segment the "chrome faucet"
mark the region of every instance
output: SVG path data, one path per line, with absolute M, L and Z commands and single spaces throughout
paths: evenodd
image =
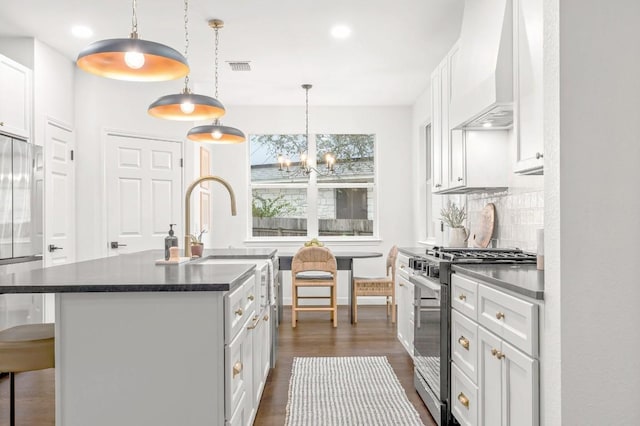
M 215 181 L 221 183 L 226 188 L 230 195 L 231 207 L 231 213 L 233 217 L 237 215 L 235 194 L 229 183 L 225 180 L 217 176 L 207 175 L 199 178 L 190 184 L 186 191 L 185 200 L 185 247 L 184 252 L 186 257 L 190 258 L 192 254 L 191 252 L 191 248 L 189 232 L 190 228 L 190 197 L 195 187 L 203 181 Z

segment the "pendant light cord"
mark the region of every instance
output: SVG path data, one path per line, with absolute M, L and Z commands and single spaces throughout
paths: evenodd
M 214 32 L 215 30 L 215 67 L 214 65 L 215 71 L 214 77 L 215 85 L 215 98 L 219 100 L 218 91 L 218 64 L 219 42 L 219 28 L 215 26 Z
M 188 58 L 189 43 L 188 18 L 188 0 L 184 0 L 184 20 L 185 42 L 185 46 L 184 55 L 187 60 Z M 189 73 L 185 77 L 185 93 L 189 93 Z
M 132 3 L 132 10 L 133 8 L 132 15 L 132 35 L 131 33 L 132 38 L 137 38 L 138 25 L 137 18 L 137 0 L 133 0 Z
M 309 141 L 309 130 L 308 126 L 309 118 L 309 99 L 308 95 L 309 91 L 309 87 L 305 87 L 306 95 L 306 107 L 305 111 L 306 119 L 306 128 L 305 126 L 306 138 L 307 149 L 308 151 Z

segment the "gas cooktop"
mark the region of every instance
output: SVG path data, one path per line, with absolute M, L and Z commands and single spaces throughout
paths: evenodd
M 536 254 L 525 252 L 519 249 L 491 248 L 455 248 L 433 247 L 433 249 L 427 249 L 426 254 L 440 259 L 446 261 L 460 263 L 536 263 Z

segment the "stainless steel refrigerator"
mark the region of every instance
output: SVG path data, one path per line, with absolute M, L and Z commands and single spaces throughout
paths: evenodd
M 42 255 L 43 247 L 42 231 L 43 227 L 42 220 L 42 179 L 35 179 L 36 158 L 41 159 L 42 148 L 25 141 L 0 134 L 0 260 L 21 258 Z

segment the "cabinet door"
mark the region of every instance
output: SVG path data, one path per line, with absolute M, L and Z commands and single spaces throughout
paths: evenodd
M 397 313 L 397 332 L 398 338 L 410 355 L 413 356 L 413 340 L 414 332 L 413 327 L 414 321 L 413 298 L 413 284 L 400 275 L 397 275 L 398 288 L 397 297 L 398 302 Z
M 514 5 L 514 74 L 515 116 L 517 147 L 517 160 L 514 172 L 526 174 L 541 174 L 543 166 L 543 151 L 544 147 L 543 130 L 543 15 L 542 0 L 515 0 Z
M 448 166 L 450 133 L 449 126 L 450 80 L 448 62 L 448 58 L 445 58 L 439 66 L 440 74 L 440 82 L 441 86 L 440 91 L 440 114 L 441 124 L 440 157 L 442 181 L 442 188 L 447 190 L 448 186 L 449 164 Z
M 505 386 L 503 393 L 505 398 L 503 411 L 505 420 L 503 424 L 511 426 L 537 426 L 539 423 L 539 401 L 538 397 L 539 381 L 539 376 L 538 361 L 530 357 L 518 350 L 507 342 L 503 342 L 502 347 L 504 370 L 503 370 Z
M 496 336 L 487 331 L 482 327 L 478 327 L 478 334 L 479 347 L 478 358 L 478 384 L 480 399 L 478 418 L 479 416 L 479 426 L 498 426 L 502 425 L 503 395 L 502 397 L 503 382 L 503 360 L 498 357 L 502 355 L 502 341 Z
M 28 139 L 30 135 L 31 83 L 31 71 L 25 67 L 3 56 L 0 56 L 0 130 L 15 135 Z
M 239 406 L 248 407 L 252 407 L 251 398 L 246 398 L 245 393 L 250 395 L 251 391 L 252 375 L 252 339 L 248 332 L 247 327 L 250 322 L 245 320 L 242 328 L 229 345 L 225 346 L 225 418 L 229 420 L 236 413 Z M 251 413 L 249 408 L 245 413 Z
M 432 122 L 431 129 L 432 135 L 431 154 L 432 186 L 432 192 L 438 192 L 443 189 L 442 158 L 442 133 L 441 110 L 441 80 L 440 69 L 438 66 L 431 76 L 431 100 Z

